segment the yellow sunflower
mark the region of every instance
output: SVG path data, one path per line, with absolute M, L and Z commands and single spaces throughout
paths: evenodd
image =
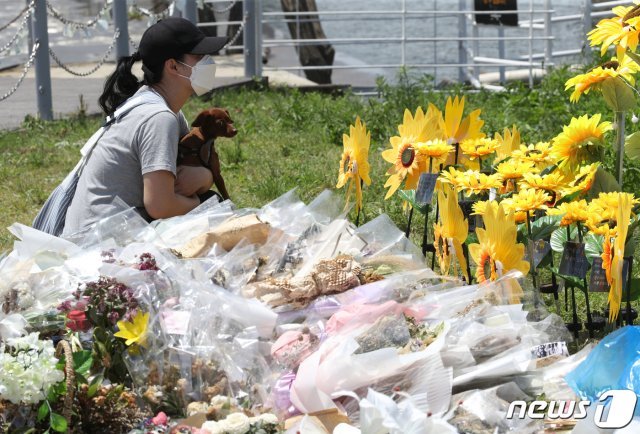
M 493 154 L 500 145 L 497 140 L 493 139 L 485 138 L 478 138 L 474 139 L 467 139 L 460 143 L 460 149 L 464 154 L 468 156 L 470 160 L 474 160 L 477 158 L 483 158 L 492 154 Z
M 609 285 L 611 286 L 612 282 L 612 277 L 611 272 L 612 262 L 614 254 L 614 247 L 612 242 L 613 236 L 609 233 L 604 234 L 603 252 L 601 255 L 602 263 L 602 267 L 605 271 L 606 278 Z
M 430 108 L 425 114 L 419 106 L 414 117 L 408 109 L 405 110 L 402 124 L 398 126 L 399 136 L 393 136 L 390 140 L 391 148 L 382 152 L 383 159 L 392 164 L 387 173 L 389 177 L 384 185 L 389 189 L 384 199 L 391 197 L 404 181 L 405 183 L 404 189 L 416 189 L 420 174 L 426 170 L 424 158 L 417 153 L 417 144 L 431 139 L 439 132 L 432 126 L 438 124 L 431 120 L 435 115 Z
M 519 149 L 521 143 L 520 134 L 516 126 L 514 124 L 511 130 L 505 128 L 502 135 L 495 133 L 495 138 L 500 145 L 497 151 L 497 161 L 503 160 L 509 157 L 511 157 L 514 151 Z
M 530 161 L 534 163 L 539 170 L 552 164 L 551 153 L 551 144 L 548 142 L 539 142 L 535 144 L 522 145 L 517 149 L 512 152 L 512 158 L 524 161 Z
M 469 277 L 467 274 L 467 264 L 463 253 L 462 246 L 466 239 L 468 234 L 468 222 L 458 204 L 456 194 L 450 186 L 447 186 L 438 192 L 438 205 L 440 210 L 441 222 L 434 225 L 434 245 L 436 249 L 436 254 L 439 259 L 441 273 L 445 275 L 449 274 L 451 260 L 450 259 L 452 252 L 456 256 L 463 274 L 469 283 Z
M 563 215 L 562 219 L 560 223 L 563 227 L 578 223 L 584 223 L 588 220 L 589 214 L 586 200 L 583 200 L 567 202 L 561 204 L 554 208 L 550 208 L 546 211 L 548 215 Z
M 605 133 L 612 128 L 611 122 L 604 122 L 600 123 L 601 114 L 597 114 L 591 117 L 585 115 L 578 118 L 573 118 L 568 126 L 563 126 L 563 132 L 556 136 L 552 141 L 552 157 L 559 161 L 559 167 L 565 168 L 565 171 L 573 171 L 581 164 L 593 158 L 593 152 L 594 148 L 600 145 Z
M 533 163 L 529 161 L 524 161 L 513 159 L 511 159 L 499 164 L 496 168 L 496 172 L 502 176 L 504 180 L 517 180 L 523 177 L 527 173 L 534 173 L 538 172 Z
M 338 181 L 335 188 L 341 188 L 348 182 L 345 208 L 347 208 L 351 197 L 351 192 L 355 185 L 356 206 L 356 213 L 362 208 L 362 194 L 361 181 L 370 186 L 371 181 L 369 176 L 370 166 L 369 168 L 368 156 L 370 145 L 370 132 L 367 131 L 366 124 L 362 123 L 358 116 L 354 125 L 350 125 L 350 135 L 343 134 L 343 145 L 344 149 L 340 165 Z
M 484 133 L 480 131 L 485 122 L 480 119 L 481 110 L 477 109 L 470 113 L 467 117 L 463 117 L 465 102 L 465 97 L 459 98 L 457 95 L 453 100 L 449 97 L 446 103 L 444 117 L 440 111 L 439 123 L 442 134 L 442 138 L 449 144 L 456 144 L 468 139 L 480 138 L 484 137 Z M 437 110 L 434 106 L 434 112 Z
M 592 163 L 592 164 L 581 166 L 578 172 L 575 176 L 561 192 L 565 196 L 576 192 L 587 193 L 591 189 L 600 163 Z
M 481 194 L 486 192 L 492 188 L 501 188 L 503 180 L 501 174 L 495 174 L 487 175 L 477 171 L 469 170 L 459 175 L 458 180 L 459 185 L 458 187 L 459 191 L 463 191 L 467 197 L 473 194 Z
M 485 229 L 477 228 L 476 231 L 479 243 L 469 245 L 469 253 L 477 266 L 475 275 L 479 283 L 489 280 L 495 280 L 510 271 L 516 269 L 526 275 L 529 271 L 530 266 L 528 262 L 524 260 L 524 244 L 517 244 L 517 228 L 511 212 L 507 214 L 502 206 L 493 201 L 487 204 L 483 217 Z
M 570 97 L 571 102 L 577 102 L 582 94 L 588 94 L 591 89 L 599 89 L 601 84 L 607 80 L 613 79 L 618 80 L 622 78 L 629 82 L 632 86 L 636 83 L 633 74 L 637 73 L 640 67 L 627 55 L 619 62 L 615 57 L 610 61 L 590 70 L 584 74 L 580 74 L 568 80 L 565 84 L 565 91 L 573 87 L 574 89 Z
M 449 167 L 447 170 L 443 170 L 440 174 L 438 181 L 443 184 L 448 184 L 452 186 L 456 191 L 460 191 L 464 175 L 465 173 L 453 167 Z
M 454 150 L 454 147 L 448 144 L 442 139 L 432 139 L 432 140 L 417 143 L 417 151 L 426 161 L 431 160 L 428 164 L 433 168 L 435 168 L 437 164 L 444 162 L 449 153 Z
M 638 21 L 637 17 L 639 5 L 633 6 L 618 6 L 613 8 L 614 17 L 601 20 L 594 29 L 588 33 L 588 37 L 591 42 L 591 46 L 601 46 L 601 56 L 604 56 L 608 49 L 612 44 L 616 46 L 616 54 L 618 58 L 623 59 L 627 48 L 634 52 L 638 44 L 640 31 L 637 27 Z
M 613 258 L 611 262 L 611 285 L 608 300 L 610 308 L 609 311 L 609 321 L 612 322 L 617 319 L 620 308 L 623 287 L 624 283 L 623 278 L 623 270 L 625 246 L 631 214 L 632 202 L 628 194 L 620 193 L 618 205 L 616 212 L 617 232 L 613 246 Z
M 595 234 L 604 236 L 609 235 L 613 237 L 617 235 L 617 219 L 620 200 L 623 198 L 633 206 L 639 203 L 639 200 L 635 198 L 633 194 L 629 193 L 614 192 L 612 193 L 600 193 L 599 196 L 591 201 L 588 206 L 588 211 L 589 215 L 586 224 L 590 231 Z
M 523 189 L 509 198 L 502 201 L 515 212 L 522 212 L 526 213 L 540 209 L 547 209 L 547 205 L 551 200 L 551 196 L 543 190 L 527 189 Z
M 525 173 L 522 180 L 520 182 L 520 188 L 543 190 L 550 194 L 554 203 L 562 196 L 562 192 L 567 184 L 567 180 L 564 174 L 557 172 L 553 172 L 546 175 L 542 175 L 534 173 Z

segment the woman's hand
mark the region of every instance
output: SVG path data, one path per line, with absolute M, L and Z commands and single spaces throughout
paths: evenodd
M 213 176 L 210 170 L 202 166 L 178 166 L 177 170 L 177 174 L 175 182 L 175 192 L 184 196 L 192 196 L 195 194 L 202 194 L 209 190 L 213 183 Z

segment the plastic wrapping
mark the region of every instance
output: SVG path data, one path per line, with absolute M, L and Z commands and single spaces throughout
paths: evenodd
M 581 399 L 588 400 L 595 403 L 603 392 L 616 389 L 627 390 L 633 390 L 638 396 L 640 392 L 640 376 L 638 360 L 640 356 L 640 326 L 626 326 L 608 335 L 600 341 L 583 362 L 565 377 L 566 381 Z

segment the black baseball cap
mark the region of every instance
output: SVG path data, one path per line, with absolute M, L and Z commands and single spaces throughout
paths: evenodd
M 159 64 L 171 58 L 179 58 L 185 54 L 214 54 L 224 47 L 228 40 L 228 37 L 210 37 L 205 35 L 197 26 L 187 19 L 176 17 L 172 17 L 161 20 L 149 27 L 143 34 L 139 44 L 138 52 L 144 64 L 150 66 Z

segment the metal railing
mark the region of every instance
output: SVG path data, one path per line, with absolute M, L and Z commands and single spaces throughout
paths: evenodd
M 456 69 L 459 81 L 467 81 L 478 87 L 497 89 L 502 87 L 484 84 L 481 79 L 483 70 L 498 71 L 501 84 L 506 80 L 507 70 L 515 68 L 528 71 L 529 84 L 533 85 L 534 69 L 551 67 L 560 58 L 581 54 L 586 46 L 586 34 L 597 20 L 611 15 L 611 9 L 618 5 L 631 5 L 633 1 L 612 1 L 593 4 L 591 0 L 582 0 L 580 13 L 557 15 L 549 0 L 543 0 L 543 7 L 535 9 L 532 0 L 521 0 L 520 8 L 516 11 L 521 18 L 518 27 L 478 25 L 474 18 L 483 13 L 472 10 L 472 0 L 432 0 L 432 7 L 416 10 L 408 10 L 406 0 L 402 0 L 398 10 L 388 8 L 389 3 L 383 0 L 367 2 L 368 6 L 380 6 L 386 9 L 348 10 L 353 3 L 345 2 L 345 10 L 323 10 L 323 0 L 316 0 L 320 10 L 287 12 L 264 9 L 264 0 L 183 0 L 171 4 L 167 10 L 155 13 L 138 6 L 130 0 L 106 0 L 97 15 L 86 21 L 70 20 L 48 0 L 26 0 L 26 5 L 18 15 L 0 27 L 0 32 L 12 35 L 0 50 L 0 55 L 11 50 L 20 40 L 23 33 L 28 32 L 28 53 L 23 72 L 14 86 L 4 94 L 0 91 L 0 102 L 10 97 L 22 83 L 29 69 L 34 66 L 39 116 L 43 119 L 52 119 L 50 59 L 67 72 L 76 76 L 86 76 L 95 72 L 114 55 L 115 59 L 129 54 L 131 48 L 138 49 L 129 32 L 129 13 L 133 11 L 148 18 L 150 24 L 170 14 L 179 2 L 182 8 L 182 15 L 196 23 L 199 5 L 205 3 L 222 19 L 215 22 L 198 22 L 202 28 L 234 26 L 238 27 L 226 48 L 243 50 L 245 77 L 262 76 L 263 72 L 276 70 L 304 72 L 311 70 L 389 71 L 404 68 L 425 72 L 432 71 L 436 79 L 440 70 Z M 302 66 L 296 59 L 290 64 L 263 67 L 263 50 L 284 47 L 300 47 L 326 44 L 338 47 L 387 45 L 395 47 L 400 61 L 376 61 Z M 49 44 L 48 17 L 65 25 L 65 33 L 84 32 L 100 27 L 111 30 L 113 39 L 98 62 L 88 71 L 77 71 L 64 64 Z M 341 35 L 318 39 L 304 39 L 298 34 L 288 38 L 277 36 L 265 37 L 265 26 L 283 26 L 315 22 L 323 24 L 348 23 L 351 28 L 358 23 L 400 23 L 399 31 L 395 34 L 372 37 Z M 560 50 L 554 50 L 555 36 L 552 31 L 552 23 L 581 23 L 581 44 Z M 526 53 L 506 58 L 505 43 L 528 43 Z M 431 59 L 415 57 L 415 48 L 431 43 L 434 47 Z M 438 57 L 438 44 L 454 45 L 454 55 L 446 59 Z M 430 24 L 431 36 L 426 29 L 420 34 L 411 34 L 410 26 L 417 21 Z M 224 16 L 240 3 L 242 7 L 242 20 L 230 20 Z M 480 46 L 489 43 L 497 45 L 495 54 L 483 52 Z M 449 19 L 453 25 L 442 26 L 441 19 Z

